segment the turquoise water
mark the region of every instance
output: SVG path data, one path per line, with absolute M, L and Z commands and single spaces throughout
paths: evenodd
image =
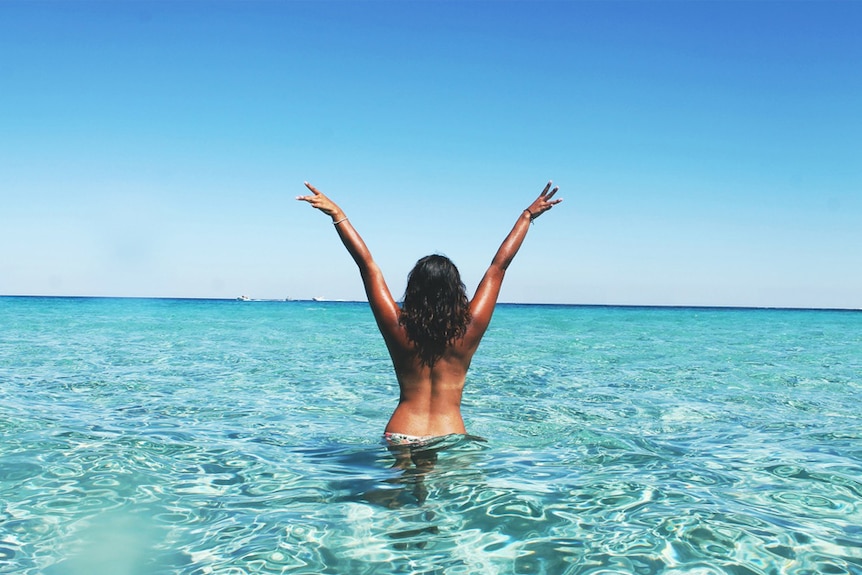
M 398 394 L 384 348 L 366 304 L 340 303 L 106 299 L 0 298 L 0 573 L 33 574 L 469 574 L 862 574 L 862 313 L 829 311 L 500 306 L 469 374 L 463 409 L 469 431 L 488 441 L 449 438 L 437 445 L 437 463 L 430 471 L 400 470 L 379 438 Z

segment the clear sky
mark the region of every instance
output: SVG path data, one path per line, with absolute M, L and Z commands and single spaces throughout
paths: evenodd
M 0 294 L 140 296 L 364 299 L 359 276 L 326 217 L 294 199 L 308 179 L 340 204 L 364 237 L 398 297 L 414 261 L 429 253 L 445 253 L 457 263 L 471 294 L 504 235 L 549 178 L 559 185 L 565 201 L 535 223 L 503 286 L 501 301 L 604 304 L 862 307 L 862 2 L 641 1 L 225 2 L 51 2 L 2 0 L 0 4 Z

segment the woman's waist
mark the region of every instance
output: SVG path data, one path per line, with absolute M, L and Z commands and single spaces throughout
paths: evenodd
M 408 401 L 401 401 L 386 426 L 386 431 L 416 436 L 440 436 L 458 433 L 465 433 L 465 428 L 458 404 L 450 407 L 436 406 L 430 408 L 420 402 L 415 404 Z
M 456 418 L 460 420 L 461 414 L 461 395 L 445 396 L 416 393 L 401 393 L 396 411 L 414 417 L 432 420 L 444 420 L 450 418 Z

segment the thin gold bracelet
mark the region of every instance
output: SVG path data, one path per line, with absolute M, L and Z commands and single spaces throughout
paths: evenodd
M 335 222 L 333 222 L 333 225 L 336 226 L 341 223 L 347 220 L 349 218 L 345 217 Z

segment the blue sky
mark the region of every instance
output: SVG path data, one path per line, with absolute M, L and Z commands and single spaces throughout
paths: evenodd
M 551 178 L 561 187 L 562 204 L 536 222 L 505 281 L 501 301 L 600 304 L 862 307 L 862 2 L 639 1 L 609 2 L 348 2 L 37 2 L 2 1 L 0 5 L 0 294 L 141 296 L 365 299 L 357 273 L 326 217 L 294 199 L 307 179 L 339 202 L 368 243 L 397 297 L 414 262 L 426 253 L 445 253 L 457 263 L 471 292 L 515 218 Z

